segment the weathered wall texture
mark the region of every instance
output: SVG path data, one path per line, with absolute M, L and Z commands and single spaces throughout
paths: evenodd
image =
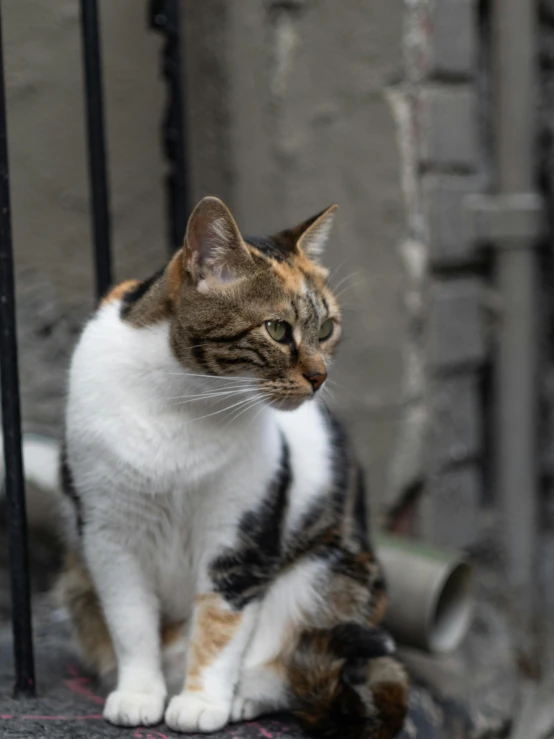
M 462 547 L 472 544 L 478 532 L 479 510 L 482 503 L 482 463 L 483 443 L 481 390 L 484 364 L 487 357 L 484 266 L 473 246 L 465 237 L 465 196 L 482 191 L 487 186 L 487 157 L 480 128 L 480 77 L 478 73 L 479 30 L 478 6 L 475 0 L 414 0 L 406 8 L 405 65 L 402 80 L 390 88 L 389 95 L 400 131 L 403 175 L 408 215 L 407 237 L 403 249 L 409 284 L 410 332 L 408 375 L 409 405 L 393 468 L 393 481 L 388 490 L 390 506 L 396 506 L 397 528 L 416 531 L 436 543 Z
M 59 429 L 68 349 L 81 321 L 93 305 L 92 256 L 84 123 L 79 4 L 73 0 L 20 0 L 3 5 L 3 29 L 8 95 L 8 114 L 12 207 L 21 350 L 20 365 L 23 393 L 23 411 L 27 429 Z M 147 275 L 165 259 L 163 190 L 161 184 L 163 173 L 159 129 L 165 94 L 159 75 L 159 37 L 146 28 L 146 4 L 130 0 L 100 2 L 115 263 L 116 276 Z
M 404 6 L 401 0 L 352 0 L 339 6 L 332 0 L 281 2 L 248 0 L 230 4 L 224 0 L 209 0 L 197 5 L 186 5 L 191 116 L 191 143 L 195 195 L 217 191 L 227 199 L 244 231 L 266 233 L 301 221 L 334 201 L 341 205 L 326 259 L 345 306 L 346 337 L 331 385 L 341 415 L 348 421 L 370 473 L 373 504 L 378 504 L 387 485 L 396 438 L 404 418 L 405 345 L 407 332 L 403 268 L 400 247 L 406 233 L 406 217 L 401 182 L 398 134 L 386 91 L 401 75 Z
M 339 5 L 333 0 L 205 0 L 183 3 L 191 175 L 194 198 L 215 193 L 228 202 L 245 232 L 262 233 L 295 224 L 335 201 L 341 205 L 326 261 L 345 307 L 346 337 L 330 387 L 369 471 L 374 512 L 396 509 L 417 489 L 425 492 L 417 526 L 430 538 L 463 545 L 471 539 L 480 491 L 479 373 L 485 353 L 481 305 L 482 285 L 462 235 L 462 198 L 483 187 L 483 159 L 479 140 L 476 72 L 477 30 L 475 0 L 386 0 L 350 0 Z M 27 428 L 59 429 L 67 355 L 78 327 L 93 305 L 92 266 L 78 5 L 74 0 L 20 0 L 4 7 L 14 234 L 16 252 L 24 416 Z M 100 2 L 116 277 L 148 275 L 165 259 L 164 190 L 159 128 L 166 91 L 159 75 L 161 39 L 146 27 L 147 2 Z M 456 519 L 455 540 L 445 522 Z

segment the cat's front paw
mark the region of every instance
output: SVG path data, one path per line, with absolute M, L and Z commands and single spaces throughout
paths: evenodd
M 231 712 L 231 722 L 249 721 L 262 715 L 263 713 L 269 711 L 258 701 L 257 701 L 237 695 L 233 701 Z
M 224 727 L 229 720 L 230 708 L 229 704 L 210 701 L 199 695 L 193 695 L 189 693 L 173 696 L 165 713 L 165 722 L 169 728 L 181 732 L 199 731 L 208 733 L 216 731 Z
M 116 690 L 109 695 L 106 701 L 103 714 L 105 719 L 111 723 L 120 726 L 132 727 L 139 726 L 150 726 L 160 723 L 163 716 L 165 704 L 165 694 L 133 692 Z

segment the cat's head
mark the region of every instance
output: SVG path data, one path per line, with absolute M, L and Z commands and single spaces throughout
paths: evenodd
M 255 378 L 259 393 L 274 407 L 289 409 L 314 396 L 326 381 L 329 365 L 341 335 L 341 316 L 338 303 L 327 283 L 329 273 L 319 262 L 330 231 L 337 206 L 332 206 L 298 226 L 267 238 L 250 238 L 242 236 L 228 208 L 218 198 L 206 197 L 196 206 L 189 220 L 183 250 L 174 259 L 170 269 L 173 275 L 172 301 L 173 305 L 172 342 L 174 353 L 184 366 L 201 374 Z

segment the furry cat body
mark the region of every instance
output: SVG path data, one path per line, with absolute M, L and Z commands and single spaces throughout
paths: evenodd
M 270 240 L 243 240 L 229 212 L 221 202 L 209 197 L 198 205 L 190 220 L 184 247 L 161 273 L 142 283 L 127 282 L 110 292 L 86 327 L 75 350 L 70 369 L 63 468 L 69 558 L 61 586 L 86 659 L 103 675 L 117 669 L 117 687 L 107 698 L 104 717 L 118 725 L 154 724 L 162 720 L 177 731 L 216 731 L 228 722 L 283 708 L 295 709 L 306 725 L 325 736 L 391 737 L 401 728 L 406 705 L 406 678 L 401 668 L 389 657 L 390 643 L 376 627 L 384 612 L 385 595 L 381 574 L 370 550 L 359 509 L 363 501 L 363 480 L 339 426 L 313 397 L 324 380 L 340 331 L 340 314 L 323 269 L 309 257 L 320 251 L 329 231 L 333 209 Z M 184 646 L 184 689 L 166 704 L 162 642 Z

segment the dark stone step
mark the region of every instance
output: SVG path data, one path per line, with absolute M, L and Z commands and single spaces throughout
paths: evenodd
M 121 739 L 177 739 L 183 736 L 170 731 L 163 725 L 151 728 L 120 728 L 109 725 L 102 719 L 102 707 L 104 696 L 93 679 L 79 663 L 71 646 L 66 623 L 55 610 L 42 615 L 35 627 L 35 651 L 37 678 L 37 697 L 33 699 L 12 699 L 13 667 L 11 633 L 7 624 L 0 628 L 0 739 L 98 739 L 111 737 Z M 211 736 L 215 739 L 301 739 L 307 736 L 289 716 L 276 716 L 257 721 L 233 725 Z M 401 739 L 442 739 L 443 735 L 436 723 L 438 713 L 429 698 L 417 688 L 412 691 L 410 716 L 406 730 L 401 735 Z M 191 739 L 206 736 L 201 734 L 188 734 Z

